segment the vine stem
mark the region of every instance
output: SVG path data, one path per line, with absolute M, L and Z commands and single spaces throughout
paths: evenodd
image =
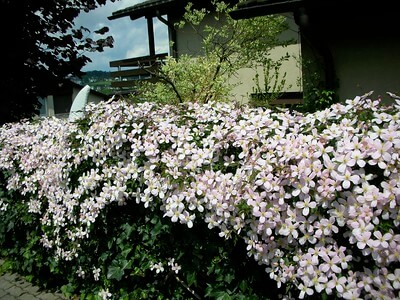
M 197 299 L 201 300 L 201 297 L 192 289 L 183 281 L 176 275 L 175 276 L 176 280 L 188 291 Z

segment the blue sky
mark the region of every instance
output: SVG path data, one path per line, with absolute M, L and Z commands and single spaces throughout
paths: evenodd
M 114 39 L 114 48 L 107 48 L 102 52 L 94 52 L 85 53 L 85 55 L 92 59 L 92 63 L 87 64 L 82 70 L 85 71 L 99 70 L 106 71 L 115 71 L 109 67 L 109 61 L 140 56 L 149 55 L 148 46 L 146 20 L 143 18 L 132 21 L 129 17 L 125 17 L 111 21 L 107 19 L 114 11 L 134 5 L 144 0 L 116 0 L 114 3 L 109 0 L 107 4 L 87 13 L 83 12 L 75 19 L 75 27 L 85 26 L 93 32 L 105 26 L 109 27 L 110 31 L 104 36 L 112 35 Z M 167 26 L 155 19 L 154 18 L 155 40 L 157 53 L 168 52 Z M 102 37 L 92 34 L 89 36 L 95 39 Z

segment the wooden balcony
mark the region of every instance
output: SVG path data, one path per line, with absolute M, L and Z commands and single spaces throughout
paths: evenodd
M 111 83 L 111 87 L 118 88 L 122 90 L 133 90 L 135 86 L 140 81 L 144 80 L 154 82 L 158 80 L 154 75 L 157 71 L 160 66 L 167 56 L 167 52 L 162 54 L 159 54 L 148 56 L 139 57 L 113 61 L 110 62 L 110 68 L 117 68 L 117 70 L 111 72 L 111 77 L 115 79 Z

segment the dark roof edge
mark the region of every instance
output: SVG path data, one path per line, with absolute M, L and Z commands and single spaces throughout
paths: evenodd
M 237 9 L 231 12 L 230 15 L 233 19 L 242 19 L 255 17 L 259 16 L 263 16 L 269 14 L 278 14 L 293 11 L 304 4 L 304 0 L 284 0 L 280 1 L 261 1 L 261 3 L 255 3 L 249 0 L 249 5 L 245 3 L 241 5 L 239 4 Z
M 179 0 L 149 0 L 126 8 L 113 12 L 111 16 L 107 17 L 110 20 L 112 20 L 124 17 L 129 16 L 133 19 L 141 17 L 147 15 L 151 15 L 156 16 L 158 10 L 162 9 L 164 10 L 169 7 L 173 4 Z
M 183 13 L 186 5 L 190 2 L 192 2 L 195 8 L 200 8 L 206 7 L 211 5 L 211 0 L 148 0 L 141 3 L 113 12 L 111 16 L 108 17 L 109 20 L 112 20 L 128 16 L 133 20 L 146 16 L 147 17 L 154 17 L 160 15 L 165 15 L 171 12 L 175 13 Z M 238 0 L 223 0 L 227 3 L 236 4 Z

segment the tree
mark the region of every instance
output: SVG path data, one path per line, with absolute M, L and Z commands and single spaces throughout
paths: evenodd
M 138 88 L 142 99 L 166 102 L 179 102 L 192 101 L 207 102 L 211 100 L 227 100 L 229 92 L 233 88 L 228 79 L 234 77 L 238 70 L 245 67 L 268 66 L 274 69 L 279 62 L 274 62 L 270 57 L 271 48 L 286 45 L 292 41 L 280 39 L 281 33 L 288 28 L 284 16 L 266 16 L 249 19 L 235 20 L 230 17 L 229 13 L 235 7 L 224 1 L 212 0 L 212 9 L 194 7 L 190 2 L 187 6 L 185 14 L 180 22 L 174 25 L 179 28 L 189 25 L 202 40 L 202 49 L 198 55 L 180 55 L 178 59 L 170 57 L 166 60 L 159 70 L 154 75 L 161 81 L 155 84 L 145 83 Z M 205 23 L 205 17 L 210 14 L 214 16 L 215 24 Z
M 46 95 L 60 84 L 69 76 L 82 76 L 81 68 L 87 63 L 91 59 L 84 55 L 84 51 L 103 51 L 104 47 L 112 47 L 113 41 L 111 36 L 94 40 L 89 37 L 90 30 L 83 27 L 74 30 L 74 20 L 82 10 L 87 12 L 105 4 L 107 0 L 23 0 L 19 1 L 9 0 L 0 0 L 3 16 L 0 23 L 3 46 L 2 67 L 1 71 L 3 75 L 0 85 L 2 102 L 0 108 L 0 125 L 34 115 L 40 107 L 38 98 Z M 93 32 L 102 36 L 109 30 L 105 27 Z

